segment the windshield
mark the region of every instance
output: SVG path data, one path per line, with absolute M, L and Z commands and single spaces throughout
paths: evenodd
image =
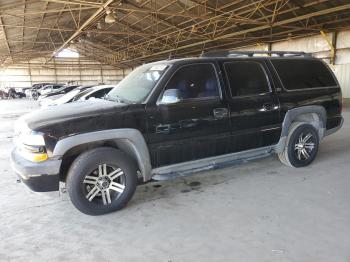
M 106 97 L 106 99 L 114 100 L 119 101 L 133 103 L 141 102 L 147 97 L 166 70 L 168 66 L 165 64 L 147 64 L 137 68 L 133 71 L 127 76 L 114 88 L 110 91 Z
M 83 91 L 82 91 L 74 97 L 73 101 L 76 101 L 80 99 L 84 96 L 90 93 L 93 89 L 94 88 L 89 88 L 87 89 Z
M 57 105 L 66 103 L 76 96 L 80 91 L 80 90 L 75 89 L 77 90 L 73 90 L 64 95 L 57 99 L 55 103 L 57 104 Z

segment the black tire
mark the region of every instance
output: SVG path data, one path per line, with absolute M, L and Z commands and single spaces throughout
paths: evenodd
M 314 126 L 310 124 L 301 122 L 296 122 L 291 125 L 284 150 L 284 151 L 278 154 L 280 161 L 285 165 L 298 168 L 307 166 L 312 163 L 316 156 L 318 151 L 319 145 L 319 138 L 318 133 Z M 306 138 L 310 135 L 312 136 L 309 139 Z M 303 140 L 307 139 L 306 141 Z
M 116 211 L 124 207 L 132 197 L 136 189 L 137 183 L 137 167 L 135 162 L 124 153 L 116 149 L 107 147 L 100 147 L 83 153 L 76 158 L 69 169 L 66 182 L 67 184 L 67 191 L 74 206 L 80 211 L 88 215 L 100 215 Z M 102 184 L 98 184 L 97 180 L 100 179 L 100 166 L 104 166 L 105 163 L 106 169 L 106 174 L 108 169 L 114 171 L 121 168 L 122 174 L 116 179 L 123 179 L 123 186 L 125 187 L 121 193 L 108 189 L 110 188 L 101 189 Z M 87 198 L 92 190 L 100 190 L 100 197 L 97 193 L 90 202 Z M 105 203 L 106 199 L 106 190 L 108 190 L 109 200 L 112 203 Z M 96 176 L 97 171 L 97 176 L 96 180 L 90 180 L 85 176 Z M 113 181 L 109 180 L 111 185 Z

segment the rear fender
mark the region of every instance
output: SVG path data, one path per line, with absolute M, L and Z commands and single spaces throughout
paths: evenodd
M 276 143 L 275 150 L 278 154 L 283 151 L 285 147 L 286 141 L 290 127 L 293 122 L 305 122 L 313 125 L 318 132 L 319 137 L 320 141 L 325 135 L 327 117 L 325 108 L 321 106 L 304 106 L 288 110 L 285 116 L 282 126 L 281 136 L 277 145 Z

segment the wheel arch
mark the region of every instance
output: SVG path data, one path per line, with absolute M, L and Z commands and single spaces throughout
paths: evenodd
M 303 122 L 308 123 L 315 127 L 318 132 L 319 138 L 321 141 L 325 134 L 327 117 L 325 108 L 322 106 L 318 106 L 314 105 L 312 106 L 304 106 L 288 110 L 284 118 L 282 125 L 281 137 L 278 143 L 275 147 L 275 151 L 278 153 L 282 152 L 285 146 L 290 127 L 294 122 Z
M 59 140 L 54 149 L 52 157 L 67 160 L 66 165 L 71 165 L 72 159 L 68 160 L 70 156 L 76 156 L 85 151 L 96 147 L 107 146 L 117 148 L 133 158 L 137 164 L 144 181 L 150 180 L 151 176 L 151 164 L 150 157 L 147 145 L 140 131 L 133 129 L 114 129 L 110 130 L 106 130 L 87 133 L 70 136 L 63 139 Z M 65 164 L 62 160 L 62 167 L 67 168 Z

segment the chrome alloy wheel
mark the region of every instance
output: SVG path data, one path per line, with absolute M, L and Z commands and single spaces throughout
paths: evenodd
M 305 160 L 309 159 L 315 147 L 315 140 L 314 136 L 310 133 L 308 133 L 305 135 L 302 133 L 301 133 L 296 144 L 294 149 L 298 160 Z
M 123 192 L 125 188 L 125 176 L 123 171 L 119 168 L 114 167 L 106 164 L 100 164 L 98 168 L 84 178 L 83 183 L 87 192 L 86 197 L 90 202 L 94 200 L 99 201 L 102 199 L 103 204 L 106 205 L 111 204 L 114 199 L 119 197 Z

